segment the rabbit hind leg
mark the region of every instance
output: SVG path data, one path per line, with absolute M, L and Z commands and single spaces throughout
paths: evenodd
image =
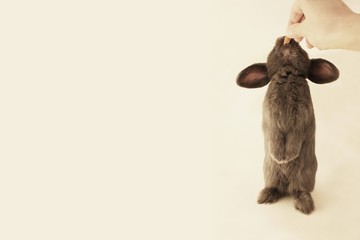
M 305 191 L 298 191 L 294 193 L 293 194 L 295 201 L 295 208 L 301 212 L 305 214 L 309 214 L 315 210 L 315 207 L 313 199 L 310 193 Z

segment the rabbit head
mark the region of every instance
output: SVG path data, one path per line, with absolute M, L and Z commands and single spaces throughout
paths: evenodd
M 268 56 L 266 63 L 258 63 L 251 65 L 240 72 L 237 78 L 237 84 L 242 87 L 249 88 L 256 88 L 266 86 L 275 74 L 280 74 L 285 76 L 290 72 L 308 79 L 315 83 L 319 84 L 328 83 L 336 80 L 339 76 L 339 71 L 332 63 L 324 59 L 309 59 L 308 55 L 301 47 L 298 42 L 292 39 L 288 44 L 284 44 L 284 37 L 278 38 L 274 47 Z

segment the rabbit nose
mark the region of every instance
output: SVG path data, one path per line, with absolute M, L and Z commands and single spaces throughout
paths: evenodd
M 282 55 L 280 56 L 286 58 L 290 56 L 291 56 L 291 51 L 289 47 L 283 47 L 283 48 L 280 55 Z
M 283 52 L 284 56 L 289 55 L 290 55 L 290 49 L 288 48 L 284 49 Z

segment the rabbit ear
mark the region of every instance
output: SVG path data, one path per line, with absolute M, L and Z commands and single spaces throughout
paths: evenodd
M 268 84 L 270 80 L 267 73 L 267 68 L 265 63 L 258 63 L 250 66 L 241 71 L 238 76 L 236 81 L 239 86 L 247 88 L 257 88 L 262 87 Z
M 336 80 L 339 76 L 339 70 L 330 62 L 326 60 L 322 59 L 318 58 L 320 59 L 311 59 L 310 69 L 309 70 L 308 79 L 315 83 L 320 84 L 329 83 Z

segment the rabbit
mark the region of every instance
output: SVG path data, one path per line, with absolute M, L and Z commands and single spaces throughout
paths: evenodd
M 339 78 L 339 70 L 330 62 L 323 59 L 309 59 L 308 55 L 295 40 L 291 39 L 288 44 L 284 44 L 284 36 L 276 39 L 276 44 L 268 56 L 267 63 L 256 63 L 246 68 L 239 73 L 236 81 L 239 86 L 247 88 L 258 88 L 269 84 L 263 104 L 263 115 L 262 126 L 264 135 L 265 151 L 265 156 L 263 168 L 264 173 L 265 187 L 260 193 L 257 200 L 259 204 L 276 202 L 279 198 L 291 194 L 294 198 L 295 208 L 306 215 L 314 211 L 315 207 L 311 193 L 314 189 L 317 166 L 317 159 L 315 153 L 315 119 L 312 101 L 308 84 L 306 80 L 307 78 L 313 82 L 319 84 L 329 83 Z

